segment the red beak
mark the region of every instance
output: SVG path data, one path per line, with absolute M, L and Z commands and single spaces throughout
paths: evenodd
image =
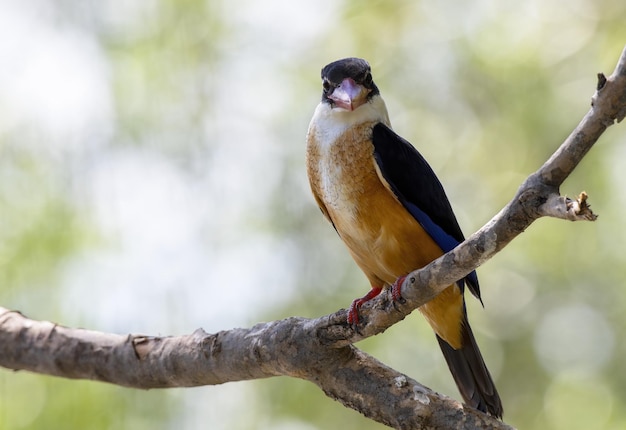
M 363 86 L 358 84 L 352 78 L 347 78 L 342 81 L 340 85 L 336 87 L 332 93 L 328 96 L 337 106 L 347 110 L 352 111 L 365 103 L 367 91 Z

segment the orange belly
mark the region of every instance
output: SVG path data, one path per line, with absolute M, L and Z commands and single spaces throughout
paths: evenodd
M 366 275 L 373 287 L 384 287 L 392 284 L 399 277 L 424 266 L 443 254 L 441 249 L 399 201 L 379 176 L 373 156 L 373 146 L 370 140 L 372 124 L 366 123 L 339 137 L 333 146 L 324 150 L 309 146 L 308 168 L 313 191 L 324 212 L 332 222 L 356 262 Z M 452 285 L 434 299 L 420 308 L 421 313 L 425 316 L 437 334 L 455 348 L 461 347 L 460 326 L 463 315 L 463 296 L 458 286 Z
M 426 265 L 443 254 L 441 249 L 414 218 L 376 177 L 368 188 L 367 197 L 357 204 L 356 216 L 346 217 L 335 211 L 329 209 L 329 214 L 336 224 L 336 228 L 356 262 L 366 275 L 373 286 L 381 287 L 391 285 L 397 278 Z M 463 297 L 458 285 L 451 285 L 433 300 L 418 309 L 424 315 L 436 333 L 454 348 L 461 348 L 461 334 L 460 325 L 463 315 Z

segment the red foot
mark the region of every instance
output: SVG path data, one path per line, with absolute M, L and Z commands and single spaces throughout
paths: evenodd
M 406 275 L 400 277 L 393 283 L 391 287 L 391 291 L 392 299 L 401 303 L 404 303 L 405 301 L 401 294 L 401 291 L 402 285 L 407 276 Z
M 358 325 L 359 321 L 359 310 L 363 304 L 377 296 L 381 292 L 382 288 L 380 287 L 373 287 L 366 295 L 361 298 L 354 300 L 349 308 L 348 313 L 347 322 L 352 325 Z

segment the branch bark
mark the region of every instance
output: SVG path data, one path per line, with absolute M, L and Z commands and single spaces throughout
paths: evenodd
M 590 110 L 572 133 L 543 166 L 524 181 L 511 201 L 484 226 L 456 248 L 422 269 L 412 272 L 402 285 L 403 304 L 392 303 L 388 294 L 382 294 L 361 308 L 361 323 L 357 331 L 347 324 L 345 309 L 316 319 L 293 318 L 258 324 L 248 329 L 234 329 L 208 335 L 200 328 L 190 335 L 173 337 L 130 335 L 125 336 L 64 327 L 52 323 L 30 320 L 18 312 L 0 308 L 0 365 L 10 369 L 23 370 L 69 378 L 97 380 L 134 388 L 157 388 L 208 385 L 282 375 L 300 378 L 314 383 L 329 396 L 375 420 L 395 428 L 506 429 L 506 424 L 433 391 L 355 348 L 352 343 L 382 332 L 434 297 L 450 284 L 463 277 L 492 257 L 540 217 L 548 216 L 575 221 L 596 219 L 587 203 L 587 195 L 583 192 L 575 201 L 559 195 L 559 188 L 608 126 L 626 117 L 626 48 L 610 78 L 600 74 Z

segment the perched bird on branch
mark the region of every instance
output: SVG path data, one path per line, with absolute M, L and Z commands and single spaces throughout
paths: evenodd
M 364 296 L 354 301 L 349 309 L 348 322 L 355 325 L 359 323 L 359 310 L 362 304 L 378 295 L 384 288 L 391 287 L 393 297 L 399 300 L 402 281 L 407 274 L 426 265 L 458 245 L 464 237 L 440 181 L 426 161 L 412 145 L 392 130 L 385 104 L 372 77 L 370 66 L 364 59 L 346 58 L 327 64 L 321 73 L 323 87 L 322 98 L 314 113 L 307 135 L 307 168 L 311 187 L 316 201 L 325 217 L 329 220 L 370 282 L 371 290 Z M 419 308 L 433 329 L 451 372 L 464 400 L 468 405 L 498 417 L 502 416 L 503 408 L 496 388 L 479 350 L 467 318 L 464 296 L 465 284 L 480 301 L 479 283 L 476 273 L 472 273 L 448 287 L 434 299 Z

